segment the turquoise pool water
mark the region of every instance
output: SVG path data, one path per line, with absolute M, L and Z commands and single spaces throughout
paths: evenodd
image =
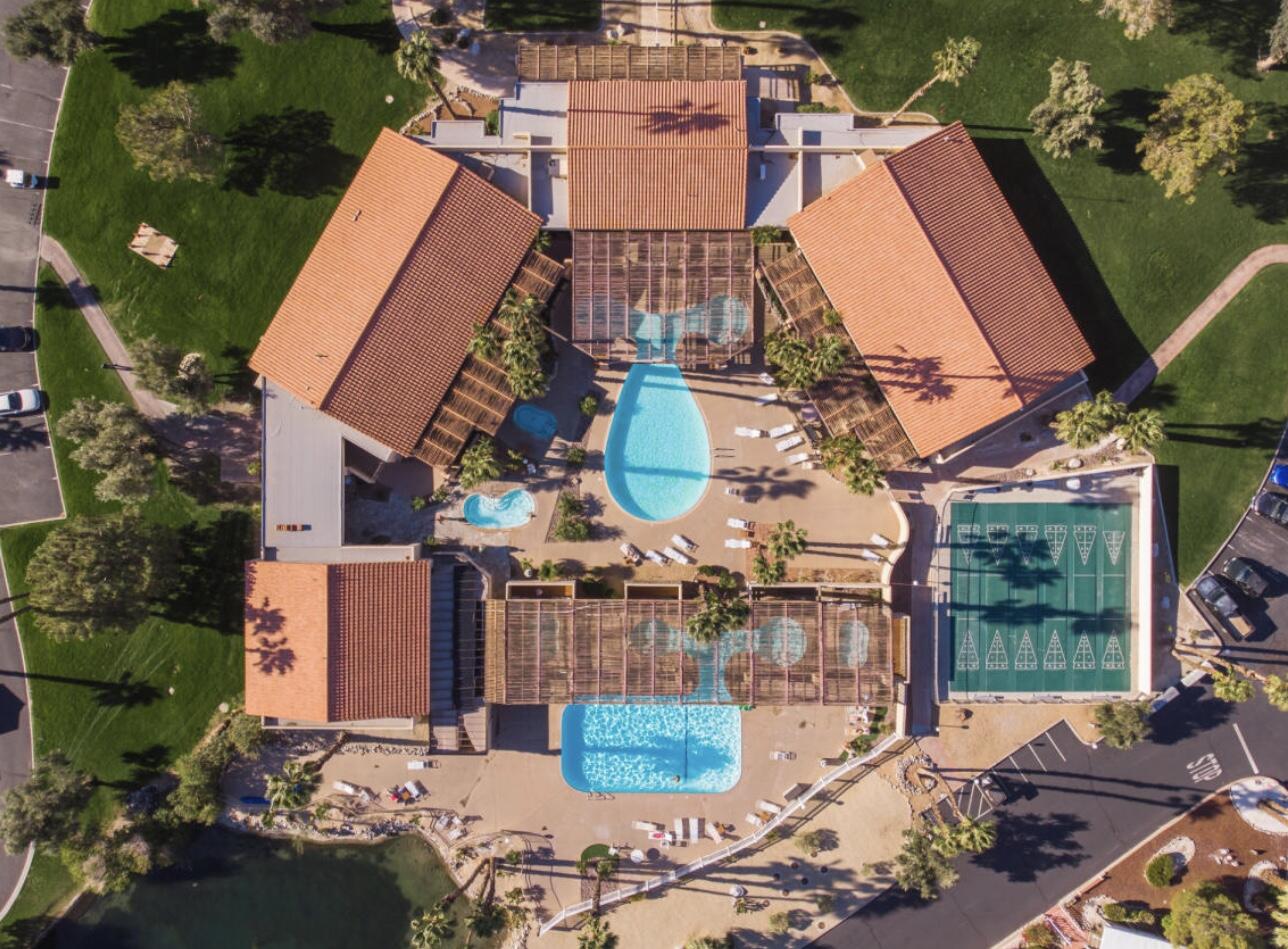
M 522 403 L 515 408 L 513 414 L 513 421 L 520 428 L 530 434 L 542 439 L 552 439 L 557 432 L 558 424 L 556 416 L 550 412 L 530 403 Z
M 737 298 L 719 295 L 705 302 L 680 311 L 664 313 L 652 313 L 640 310 L 630 310 L 629 331 L 637 346 L 637 359 L 644 361 L 658 360 L 673 361 L 678 343 L 686 333 L 700 333 L 716 344 L 724 344 L 742 337 L 746 334 L 750 321 L 750 315 L 745 304 Z
M 476 493 L 468 496 L 463 503 L 463 514 L 469 523 L 479 527 L 493 529 L 506 529 L 522 526 L 529 521 L 535 509 L 535 500 L 529 492 L 523 489 L 514 489 L 497 498 Z
M 671 520 L 685 514 L 701 499 L 710 476 L 710 445 L 705 420 L 678 366 L 667 364 L 637 364 L 630 369 L 615 405 L 604 457 L 606 483 L 614 500 L 627 514 L 649 521 Z
M 626 705 L 570 705 L 563 711 L 561 731 L 561 772 L 566 783 L 576 790 L 621 793 L 721 793 L 736 785 L 741 775 L 741 725 L 739 709 L 730 706 Z

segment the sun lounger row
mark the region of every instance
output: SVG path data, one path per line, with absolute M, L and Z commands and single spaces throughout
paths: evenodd
M 696 551 L 697 545 L 685 536 L 677 533 L 671 536 L 671 540 L 674 546 L 680 549 L 688 551 Z
M 756 404 L 762 406 L 771 404 L 777 402 L 780 394 L 775 391 L 758 397 L 755 400 Z
M 728 527 L 738 529 L 749 531 L 754 530 L 754 522 L 739 518 L 733 517 L 729 517 L 726 522 Z
M 639 565 L 643 559 L 643 554 L 633 544 L 627 543 L 623 543 L 619 548 L 626 560 L 633 565 Z
M 724 542 L 724 546 L 729 549 L 750 549 L 752 545 L 752 540 L 744 538 L 727 538 Z
M 768 432 L 769 437 L 774 438 L 780 438 L 794 431 L 796 427 L 794 423 L 789 422 L 782 425 L 771 428 Z
M 742 426 L 737 426 L 734 430 L 735 435 L 739 437 L 750 438 L 762 438 L 766 436 L 766 432 L 764 430 Z
M 663 549 L 665 556 L 678 563 L 686 565 L 691 565 L 696 563 L 695 558 L 676 550 L 675 548 L 668 546 Z
M 799 433 L 775 442 L 775 450 L 779 452 L 784 452 L 796 447 L 804 443 L 805 437 Z
M 805 452 L 801 452 L 788 456 L 786 460 L 788 464 L 799 464 L 808 461 L 811 457 L 811 452 L 807 451 Z

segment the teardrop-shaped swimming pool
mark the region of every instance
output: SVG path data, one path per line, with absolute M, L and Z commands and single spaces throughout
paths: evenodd
M 616 402 L 605 451 L 605 476 L 610 495 L 625 512 L 642 520 L 659 521 L 674 519 L 690 511 L 704 495 L 710 476 L 711 451 L 705 419 L 679 368 L 672 364 L 637 364 L 629 370 Z

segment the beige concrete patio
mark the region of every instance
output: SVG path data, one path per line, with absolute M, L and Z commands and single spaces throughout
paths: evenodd
M 543 475 L 522 484 L 536 497 L 536 514 L 526 526 L 506 531 L 483 531 L 459 521 L 459 505 L 450 506 L 435 530 L 442 539 L 480 545 L 510 544 L 515 555 L 539 563 L 544 560 L 569 561 L 572 567 L 622 565 L 621 543 L 628 540 L 642 550 L 664 548 L 678 532 L 698 545 L 693 555 L 700 564 L 718 564 L 742 573 L 749 561 L 747 551 L 725 548 L 724 539 L 747 536 L 726 524 L 730 516 L 769 525 L 790 519 L 809 533 L 808 549 L 788 567 L 789 581 L 871 582 L 878 580 L 885 560 L 897 558 L 907 531 L 902 512 L 885 490 L 871 497 L 852 494 L 826 471 L 787 464 L 786 457 L 809 448 L 808 443 L 786 452 L 776 452 L 773 438 L 741 438 L 733 434 L 737 425 L 767 430 L 793 421 L 799 425 L 795 407 L 786 401 L 758 406 L 756 398 L 776 391 L 759 380 L 757 369 L 736 367 L 724 370 L 685 372 L 685 377 L 706 420 L 712 453 L 712 475 L 704 496 L 690 512 L 672 521 L 648 522 L 629 515 L 614 501 L 605 481 L 603 453 L 612 421 L 612 409 L 626 373 L 623 369 L 599 370 L 594 382 L 607 393 L 583 440 L 588 460 L 580 471 L 569 471 L 563 460 L 568 445 L 557 438 L 545 457 Z M 582 495 L 596 522 L 593 540 L 577 543 L 547 540 L 560 487 Z M 695 568 L 676 565 L 663 568 L 647 562 L 637 569 L 609 571 L 614 578 L 649 580 L 693 578 Z M 509 480 L 481 487 L 485 493 L 497 495 L 518 486 Z M 881 559 L 864 559 L 864 550 L 875 552 Z M 873 536 L 888 538 L 891 545 L 884 547 Z M 741 496 L 730 496 L 725 489 L 739 490 Z

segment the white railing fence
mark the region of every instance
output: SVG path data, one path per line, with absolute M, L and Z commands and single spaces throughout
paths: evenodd
M 812 800 L 829 785 L 864 767 L 903 739 L 891 734 L 865 755 L 847 760 L 824 774 L 804 793 L 786 805 L 783 810 L 750 835 L 703 856 L 690 863 L 641 883 L 618 889 L 602 895 L 600 902 L 601 909 L 637 896 L 656 892 L 684 878 L 700 872 L 757 845 L 784 823 L 801 813 Z M 594 903 L 590 899 L 566 907 L 541 926 L 539 933 L 543 936 L 567 919 L 590 911 Z

